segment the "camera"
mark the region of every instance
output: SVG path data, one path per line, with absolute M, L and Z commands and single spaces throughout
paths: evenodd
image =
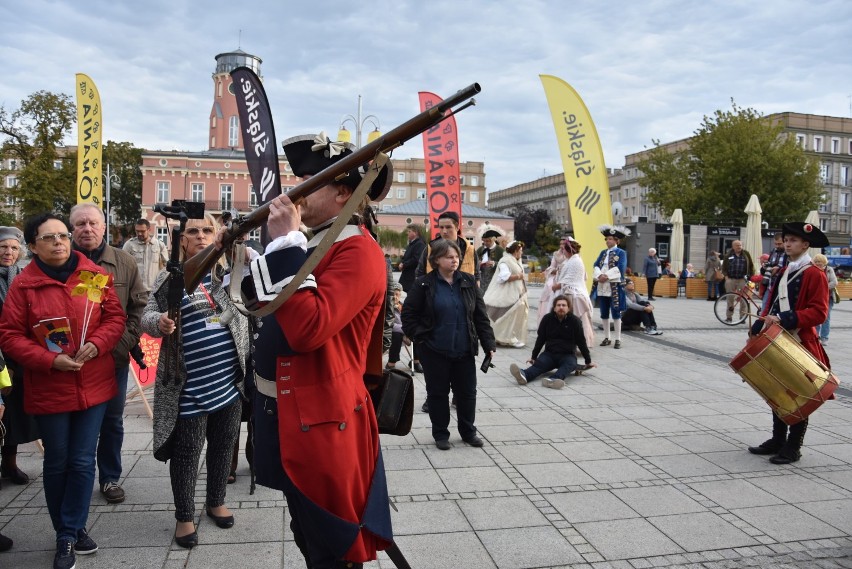
M 492 358 L 490 354 L 489 353 L 484 359 L 480 368 L 482 372 L 487 373 L 490 368 L 494 368 L 496 367 L 492 362 Z

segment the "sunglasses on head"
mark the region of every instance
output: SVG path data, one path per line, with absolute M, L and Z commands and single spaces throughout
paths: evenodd
M 214 228 L 210 226 L 203 227 L 193 227 L 185 229 L 185 234 L 192 236 L 196 236 L 202 232 L 207 235 L 212 235 L 214 232 Z

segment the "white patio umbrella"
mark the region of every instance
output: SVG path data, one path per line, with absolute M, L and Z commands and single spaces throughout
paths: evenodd
M 761 233 L 762 211 L 758 197 L 752 194 L 744 211 L 747 215 L 747 220 L 745 234 L 743 241 L 743 247 L 750 255 L 754 263 L 758 266 L 760 257 L 763 254 Z
M 684 243 L 683 216 L 681 209 L 675 209 L 670 220 L 672 224 L 671 249 L 670 253 L 671 261 L 671 267 L 672 273 L 678 277 L 683 269 Z
M 811 210 L 805 219 L 805 223 L 812 224 L 815 228 L 820 228 L 820 222 L 819 215 L 817 210 Z M 822 249 L 815 249 L 811 249 L 810 254 L 813 255 L 817 254 L 818 252 L 822 252 Z

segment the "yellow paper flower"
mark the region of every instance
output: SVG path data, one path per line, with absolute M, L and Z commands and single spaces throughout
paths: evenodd
M 109 276 L 105 274 L 96 274 L 89 271 L 80 271 L 80 283 L 73 288 L 71 295 L 76 296 L 87 295 L 88 300 L 97 303 L 101 303 L 103 299 L 103 295 L 107 284 L 108 284 Z

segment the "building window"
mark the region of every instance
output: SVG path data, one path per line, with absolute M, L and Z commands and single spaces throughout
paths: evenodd
M 830 169 L 828 164 L 822 163 L 820 166 L 820 179 L 824 184 L 829 182 L 830 176 Z
M 407 196 L 407 189 L 405 188 L 397 188 L 396 193 L 396 198 L 399 199 L 405 199 Z
M 462 203 L 466 203 L 466 193 L 467 192 L 464 191 L 460 192 L 461 196 L 461 201 Z
M 257 207 L 258 203 L 258 201 L 256 193 L 254 189 L 253 185 L 249 185 L 249 204 L 251 208 L 253 208 Z
M 7 176 L 6 179 L 6 188 L 13 188 L 17 187 L 18 183 L 17 177 L 15 176 Z
M 829 230 L 829 228 L 828 219 L 824 218 L 820 218 L 820 229 L 824 232 Z
M 848 233 L 848 220 L 846 219 L 841 219 L 840 218 L 839 223 L 840 221 L 839 232 L 844 233 Z
M 397 172 L 397 182 L 403 183 L 404 181 L 405 183 L 405 172 Z
M 419 173 L 418 174 L 418 183 L 425 183 L 426 181 L 426 177 L 425 172 L 421 172 Z
M 850 213 L 850 193 L 841 193 L 839 197 L 839 209 L 840 213 Z
M 478 176 L 471 176 L 470 181 L 470 186 L 478 186 L 478 182 L 479 182 Z
M 426 190 L 424 189 L 418 189 L 417 192 L 417 199 L 420 200 L 425 200 L 426 198 Z
M 250 240 L 254 240 L 259 242 L 261 239 L 261 229 L 257 228 L 253 230 L 247 235 Z
M 157 239 L 168 246 L 169 242 L 169 235 L 167 226 L 156 226 L 156 235 Z
M 157 181 L 157 190 L 156 203 L 169 203 L 170 201 L 169 195 L 170 191 L 170 182 L 166 181 Z
M 470 203 L 478 203 L 480 200 L 480 192 L 476 191 L 471 191 L 470 194 Z
M 237 147 L 238 145 L 239 127 L 238 122 L 238 118 L 236 115 L 232 115 L 229 120 L 229 140 L 228 145 L 231 147 Z
M 5 205 L 8 206 L 14 206 L 15 204 L 15 198 L 12 196 L 7 194 L 5 201 Z
M 233 186 L 230 184 L 220 184 L 220 209 L 224 211 L 225 210 L 230 210 L 233 205 Z
M 849 166 L 842 166 L 840 170 L 840 185 L 845 186 L 849 185 Z
M 816 152 L 822 152 L 823 150 L 823 140 L 822 136 L 816 136 L 816 134 L 813 138 L 813 150 Z
M 215 136 L 212 136 L 210 140 L 210 146 L 211 148 L 215 148 L 216 143 L 216 139 Z
M 53 168 L 56 170 L 61 170 L 62 168 L 62 161 L 60 160 L 54 160 L 53 163 Z
M 204 202 L 204 183 L 191 183 L 191 191 L 190 200 L 194 202 Z
M 217 95 L 218 97 L 222 97 L 223 91 L 223 85 L 221 81 L 217 82 Z
M 796 134 L 796 141 L 799 146 L 804 149 L 806 149 L 806 135 L 804 134 Z
M 831 141 L 831 153 L 834 154 L 839 154 L 840 152 L 840 145 L 841 141 L 840 138 L 832 138 Z
M 17 170 L 17 160 L 13 159 L 10 159 L 9 162 L 9 170 L 13 170 L 11 171 Z

